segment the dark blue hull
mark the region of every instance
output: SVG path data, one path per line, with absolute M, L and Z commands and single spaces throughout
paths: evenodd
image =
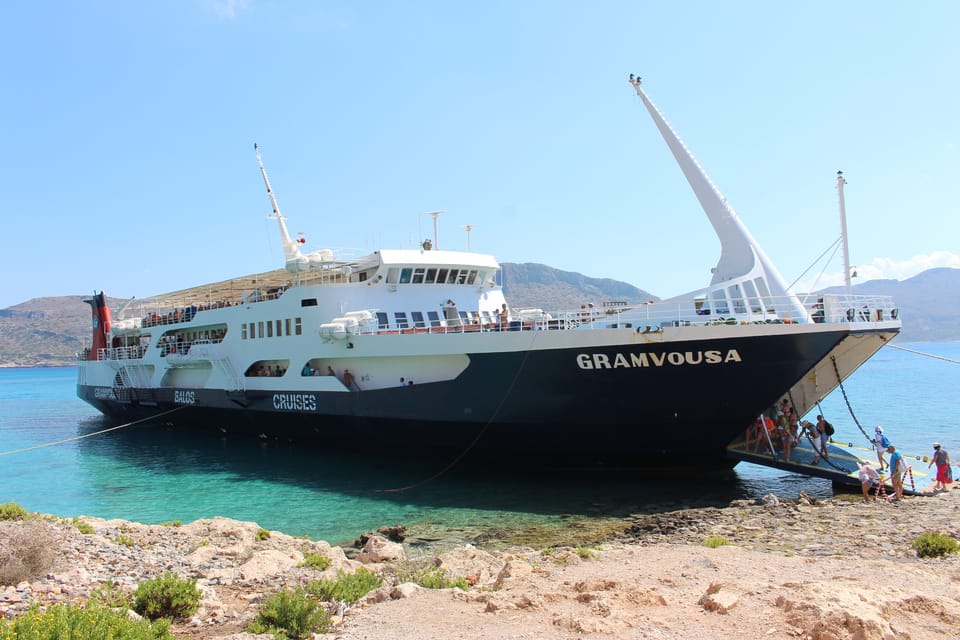
M 472 460 L 550 466 L 611 466 L 652 467 L 731 466 L 725 448 L 759 413 L 774 403 L 848 335 L 847 331 L 801 333 L 641 345 L 629 345 L 469 355 L 470 364 L 455 380 L 368 391 L 334 392 L 186 389 L 145 389 L 78 386 L 79 396 L 119 423 L 151 418 L 178 430 L 250 435 L 345 449 L 431 456 L 465 456 Z

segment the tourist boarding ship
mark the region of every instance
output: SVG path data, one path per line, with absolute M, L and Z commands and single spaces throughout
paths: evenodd
M 112 315 L 102 291 L 90 300 L 93 314 L 93 345 L 78 356 L 78 395 L 118 424 L 147 419 L 184 432 L 211 431 L 376 453 L 421 454 L 530 465 L 703 467 L 731 465 L 724 448 L 764 410 L 787 396 L 802 416 L 893 337 L 902 327 L 897 308 L 889 297 L 834 294 L 803 298 L 794 294 L 714 184 L 644 92 L 638 77 L 630 81 L 670 148 L 720 239 L 721 253 L 708 286 L 662 302 L 560 311 L 507 308 L 496 259 L 479 253 L 441 250 L 426 240 L 419 249 L 381 250 L 350 260 L 325 249 L 304 254 L 301 241 L 289 236 L 258 151 L 257 158 L 281 237 L 286 267 L 141 300 Z

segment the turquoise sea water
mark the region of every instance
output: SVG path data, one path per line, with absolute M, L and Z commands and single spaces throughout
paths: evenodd
M 269 529 L 343 544 L 383 524 L 405 524 L 416 535 L 468 542 L 485 532 L 535 524 L 560 527 L 581 520 L 694 506 L 723 505 L 733 499 L 759 497 L 770 492 L 792 497 L 801 490 L 820 497 L 831 495 L 830 482 L 746 464 L 704 480 L 670 476 L 642 480 L 623 475 L 543 474 L 456 468 L 430 480 L 448 461 L 437 461 L 435 468 L 425 468 L 422 461 L 362 458 L 245 439 L 185 438 L 154 428 L 132 428 L 0 457 L 0 502 L 16 501 L 28 509 L 67 517 L 80 514 L 153 523 L 221 516 L 254 521 Z M 960 461 L 960 433 L 955 422 L 960 365 L 886 347 L 844 384 L 853 412 L 868 432 L 881 423 L 893 442 L 910 456 L 930 455 L 935 439 Z M 0 454 L 91 433 L 110 425 L 75 395 L 75 368 L 0 369 Z M 841 393 L 837 390 L 821 404 L 824 415 L 838 428 L 837 439 L 867 446 L 854 424 Z M 960 360 L 960 342 L 898 345 L 956 361 Z M 926 464 L 913 459 L 914 468 L 926 469 Z

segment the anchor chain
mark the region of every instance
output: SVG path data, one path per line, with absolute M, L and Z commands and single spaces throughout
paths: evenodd
M 840 375 L 835 356 L 831 356 L 831 360 L 838 380 L 838 385 L 841 391 L 849 412 L 856 425 L 867 441 L 872 445 L 873 440 L 866 432 L 863 428 L 855 415 L 843 385 L 841 376 Z

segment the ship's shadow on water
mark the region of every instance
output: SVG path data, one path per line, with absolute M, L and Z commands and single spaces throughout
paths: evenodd
M 206 474 L 229 478 L 241 492 L 245 484 L 282 484 L 317 493 L 360 497 L 364 499 L 433 508 L 451 508 L 595 518 L 624 516 L 706 506 L 724 506 L 734 499 L 753 498 L 767 491 L 763 482 L 745 479 L 731 469 L 686 478 L 676 471 L 645 477 L 629 470 L 531 470 L 487 467 L 441 459 L 380 456 L 332 451 L 275 441 L 260 441 L 245 437 L 216 437 L 204 434 L 186 434 L 154 425 L 137 425 L 79 440 L 84 457 L 108 457 L 123 465 L 134 465 L 139 471 L 167 477 Z M 95 417 L 80 424 L 79 435 L 96 432 L 110 426 L 106 421 Z

